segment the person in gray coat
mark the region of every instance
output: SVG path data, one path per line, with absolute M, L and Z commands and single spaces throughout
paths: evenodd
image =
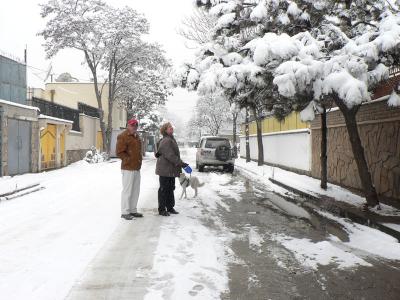
M 158 210 L 160 215 L 164 216 L 168 216 L 171 214 L 179 214 L 174 208 L 175 204 L 174 192 L 175 188 L 175 178 L 179 176 L 182 171 L 188 164 L 183 162 L 180 157 L 180 153 L 179 148 L 173 134 L 173 126 L 168 122 L 161 127 L 160 131 L 163 137 L 158 143 L 156 155 L 157 159 L 156 168 L 156 173 L 159 177 L 160 186 L 158 192 Z

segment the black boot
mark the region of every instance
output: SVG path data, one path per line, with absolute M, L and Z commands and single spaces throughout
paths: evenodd
M 178 212 L 173 208 L 171 209 L 170 209 L 167 211 L 171 214 L 179 214 L 179 212 Z
M 126 220 L 133 220 L 134 218 L 132 215 L 128 214 L 122 214 L 121 217 L 122 218 Z
M 166 211 L 161 211 L 160 210 L 159 215 L 166 216 L 170 216 L 170 213 Z
M 129 214 L 133 217 L 139 218 L 143 217 L 143 214 L 135 212 L 136 213 L 131 213 Z

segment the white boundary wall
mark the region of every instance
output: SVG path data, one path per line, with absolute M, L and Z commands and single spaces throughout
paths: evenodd
M 264 162 L 267 163 L 274 164 L 296 169 L 307 171 L 311 171 L 311 136 L 309 128 L 297 130 L 264 134 L 263 135 L 264 157 Z M 257 160 L 258 156 L 257 135 L 250 135 L 250 154 L 252 160 Z M 245 158 L 246 154 L 246 145 L 245 136 L 240 136 L 240 156 Z
M 96 141 L 97 133 L 100 129 L 99 119 L 94 117 L 88 116 L 80 113 L 80 132 L 74 131 L 70 131 L 66 140 L 66 150 L 89 150 L 92 146 L 96 146 Z

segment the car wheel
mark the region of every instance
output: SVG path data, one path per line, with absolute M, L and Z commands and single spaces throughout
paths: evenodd
M 224 169 L 224 171 L 231 173 L 233 173 L 234 169 L 234 165 L 232 164 L 228 164 L 230 165 L 225 165 L 223 169 Z
M 199 172 L 204 172 L 204 166 L 202 165 L 198 165 L 198 168 Z

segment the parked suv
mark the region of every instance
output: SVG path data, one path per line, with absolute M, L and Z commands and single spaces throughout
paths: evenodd
M 206 136 L 201 138 L 197 148 L 196 159 L 196 168 L 201 172 L 203 172 L 205 166 L 222 166 L 224 170 L 230 172 L 234 172 L 234 159 L 232 153 L 232 149 L 230 144 L 229 139 L 221 137 L 213 136 Z

